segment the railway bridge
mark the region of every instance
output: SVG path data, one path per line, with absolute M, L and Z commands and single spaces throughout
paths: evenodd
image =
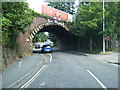
M 62 50 L 68 50 L 75 49 L 76 45 L 75 43 L 77 42 L 76 38 L 70 33 L 68 28 L 70 27 L 68 26 L 67 22 L 61 21 L 54 21 L 53 19 L 41 16 L 36 17 L 34 18 L 32 23 L 30 24 L 29 25 L 25 30 L 25 33 L 24 34 L 22 33 L 19 34 L 19 37 L 17 41 L 19 46 L 19 49 L 20 53 L 29 53 L 31 52 L 33 43 L 32 40 L 35 36 L 37 34 L 41 32 L 48 32 L 55 35 L 58 39 L 59 41 L 59 45 L 58 47 Z

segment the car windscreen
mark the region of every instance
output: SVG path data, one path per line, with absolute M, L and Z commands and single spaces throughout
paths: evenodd
M 46 46 L 45 48 L 52 48 L 50 46 Z
M 40 45 L 36 44 L 35 47 L 36 48 L 40 48 Z

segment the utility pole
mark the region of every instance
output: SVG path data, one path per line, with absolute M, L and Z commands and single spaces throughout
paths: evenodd
M 79 6 L 79 1 L 77 0 L 75 0 L 75 5 L 74 3 L 75 10 L 74 8 L 75 13 L 73 14 L 74 20 L 73 19 L 74 23 L 76 19 L 77 10 Z
M 104 0 L 103 1 L 103 32 L 105 29 L 105 19 L 104 12 L 105 10 L 104 5 L 105 7 L 104 2 Z M 103 34 L 103 52 L 105 52 L 105 36 Z

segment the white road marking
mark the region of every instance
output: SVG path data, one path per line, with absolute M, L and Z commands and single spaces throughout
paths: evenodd
M 41 83 L 39 87 L 40 88 L 46 84 L 46 82 L 42 83 Z
M 17 81 L 13 83 L 9 86 L 6 88 L 9 88 L 13 86 L 15 84 L 20 81 L 25 77 L 29 75 L 31 73 L 28 73 L 25 75 Z
M 13 83 L 11 85 L 7 87 L 8 88 L 12 87 L 14 85 L 23 79 L 31 73 L 31 71 L 25 75 L 15 82 Z M 34 77 L 37 76 L 37 74 L 39 74 L 44 67 L 48 65 L 43 65 L 42 68 L 29 80 L 30 83 L 29 83 L 27 81 L 28 85 L 26 87 L 29 86 L 29 85 L 33 80 L 31 80 L 33 78 L 34 80 L 35 78 L 33 78 Z M 41 56 L 43 56 L 46 62 L 46 57 L 44 55 L 40 54 Z M 22 61 L 20 61 L 20 63 L 19 63 L 19 67 L 21 67 L 21 63 L 22 63 Z M 39 65 L 41 62 L 38 64 Z M 23 85 L 23 86 L 26 84 Z M 31 81 L 30 80 L 31 80 Z
M 38 75 L 46 65 L 43 65 L 42 67 L 32 78 L 21 87 L 21 88 L 25 88 L 29 86 L 36 78 Z
M 42 54 L 41 55 L 40 53 L 41 57 L 42 55 L 45 60 L 45 62 L 47 62 L 47 58 Z
M 89 70 L 86 71 L 99 83 L 104 90 L 108 90 L 107 89 L 103 83 Z
M 50 58 L 50 63 L 52 60 L 52 56 L 53 55 L 49 54 Z
M 8 88 L 12 87 L 14 85 L 23 79 L 27 76 L 32 72 L 33 72 L 33 71 L 35 68 L 33 70 L 26 74 L 18 80 L 7 87 Z M 38 66 L 41 62 L 37 65 Z
M 22 60 L 21 62 L 20 60 L 19 65 L 19 69 L 21 66 Z
M 47 83 L 45 82 L 43 83 L 41 83 L 40 86 L 43 86 Z

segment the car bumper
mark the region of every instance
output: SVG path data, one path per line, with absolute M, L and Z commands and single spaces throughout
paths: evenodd
M 31 51 L 34 53 L 40 53 L 42 51 Z

